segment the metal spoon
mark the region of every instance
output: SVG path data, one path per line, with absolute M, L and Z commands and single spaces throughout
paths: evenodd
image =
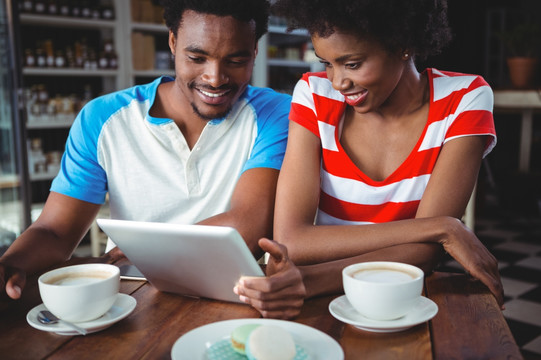
M 39 322 L 45 325 L 58 323 L 63 324 L 71 328 L 79 333 L 83 335 L 87 335 L 87 330 L 76 325 L 72 323 L 62 320 L 58 318 L 49 311 L 43 310 L 44 311 L 40 311 L 37 317 Z

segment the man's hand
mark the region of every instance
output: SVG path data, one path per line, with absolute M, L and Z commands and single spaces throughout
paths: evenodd
M 262 250 L 270 254 L 266 277 L 243 277 L 239 280 L 239 284 L 235 286 L 234 291 L 239 297 L 241 301 L 251 305 L 259 311 L 263 317 L 272 318 L 290 319 L 295 317 L 299 314 L 306 295 L 306 291 L 300 270 L 289 260 L 285 246 L 268 239 L 262 238 L 258 243 Z
M 24 271 L 7 265 L 0 262 L 0 293 L 5 291 L 10 298 L 15 299 L 19 299 L 21 295 L 26 282 L 26 275 Z

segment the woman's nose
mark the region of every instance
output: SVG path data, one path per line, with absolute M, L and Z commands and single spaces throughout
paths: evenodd
M 342 91 L 350 87 L 351 85 L 351 81 L 347 78 L 343 72 L 334 68 L 331 75 L 330 73 L 329 79 L 331 80 L 333 88 L 338 91 Z

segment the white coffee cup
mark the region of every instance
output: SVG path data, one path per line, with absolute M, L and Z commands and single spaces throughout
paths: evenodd
M 399 318 L 405 315 L 415 307 L 422 294 L 424 274 L 422 270 L 412 265 L 401 263 L 380 261 L 382 262 L 367 262 L 350 265 L 343 269 L 342 275 L 345 294 L 349 302 L 359 313 L 367 318 L 375 320 L 391 320 Z
M 64 267 L 49 271 L 38 278 L 38 284 L 41 297 L 45 307 L 60 319 L 71 322 L 82 322 L 94 320 L 106 313 L 112 306 L 117 298 L 120 281 L 120 274 L 118 266 L 107 264 L 83 264 Z

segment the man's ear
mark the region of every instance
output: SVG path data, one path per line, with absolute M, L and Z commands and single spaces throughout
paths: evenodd
M 169 42 L 168 40 L 170 50 L 173 56 L 175 55 L 176 43 L 176 38 L 172 31 L 170 29 L 169 34 Z

